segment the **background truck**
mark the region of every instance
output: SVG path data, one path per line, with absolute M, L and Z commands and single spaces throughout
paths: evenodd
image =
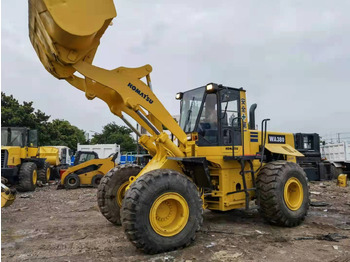
M 350 142 L 340 142 L 342 143 L 338 143 L 321 145 L 321 152 L 322 158 L 323 158 L 331 164 L 332 174 L 333 174 L 333 178 L 337 178 L 339 174 L 350 174 Z
M 113 153 L 113 155 L 118 152 L 118 155 L 115 161 L 118 164 L 120 161 L 120 145 L 114 144 L 104 144 L 86 145 L 82 145 L 78 143 L 77 148 L 77 153 L 75 159 L 75 161 L 74 165 L 79 164 L 88 160 L 90 160 L 96 158 L 101 158 L 99 159 L 110 157 Z M 97 156 L 98 157 L 86 156 L 84 154 L 80 154 L 78 158 L 78 152 L 95 152 Z M 85 159 L 87 157 L 90 159 Z

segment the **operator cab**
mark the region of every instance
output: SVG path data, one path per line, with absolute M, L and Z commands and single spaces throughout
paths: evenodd
M 28 128 L 22 127 L 2 127 L 1 130 L 1 145 L 4 146 L 31 147 L 37 147 L 38 145 L 38 137 L 37 130 L 29 130 Z
M 196 142 L 197 146 L 231 146 L 234 138 L 234 145 L 241 145 L 241 118 L 246 127 L 245 121 L 245 93 L 243 98 L 241 94 L 245 92 L 243 89 L 232 88 L 214 84 L 209 84 L 206 86 L 201 87 L 182 93 L 178 93 L 176 97 L 179 101 L 181 98 L 180 120 L 179 124 L 186 134 L 189 134 L 188 139 L 191 140 L 192 134 L 198 134 L 198 138 Z M 241 107 L 244 111 L 241 115 Z

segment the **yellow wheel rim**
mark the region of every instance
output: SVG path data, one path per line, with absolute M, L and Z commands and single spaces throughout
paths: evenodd
M 46 174 L 46 178 L 48 182 L 50 178 L 50 168 L 48 168 Z
M 284 199 L 287 206 L 290 210 L 294 211 L 298 210 L 301 206 L 303 202 L 303 188 L 301 183 L 296 177 L 292 177 L 287 180 L 287 181 L 284 188 Z
M 127 181 L 123 183 L 119 188 L 117 192 L 117 203 L 120 208 L 122 205 L 122 201 L 125 195 L 126 189 L 129 184 L 129 181 Z
M 188 221 L 189 215 L 189 208 L 186 200 L 178 193 L 169 192 L 163 194 L 156 199 L 151 207 L 149 217 L 150 223 L 152 227 L 155 232 L 162 236 L 169 237 L 173 236 L 181 232 L 186 225 Z
M 34 169 L 32 177 L 33 184 L 36 185 L 37 181 L 37 170 Z

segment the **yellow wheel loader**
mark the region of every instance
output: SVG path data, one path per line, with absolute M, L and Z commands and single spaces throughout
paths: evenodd
M 103 159 L 98 159 L 98 158 L 90 160 L 75 166 L 69 168 L 62 174 L 61 178 L 61 182 L 57 189 L 65 188 L 68 189 L 75 189 L 81 186 L 89 186 L 98 187 L 103 176 L 109 171 L 116 166 L 115 160 L 117 159 L 119 152 L 115 152 L 117 153 L 111 155 L 107 158 Z
M 156 253 L 168 251 L 187 246 L 193 242 L 197 231 L 201 228 L 203 220 L 203 207 L 211 210 L 226 211 L 239 208 L 250 208 L 250 200 L 256 200 L 262 216 L 271 224 L 289 227 L 299 225 L 305 218 L 309 205 L 309 195 L 308 182 L 304 171 L 296 163 L 296 157 L 303 157 L 301 153 L 295 150 L 293 134 L 267 131 L 268 118 L 263 121 L 261 130 L 255 130 L 254 110 L 256 106 L 251 107 L 249 122 L 246 95 L 245 90 L 212 83 L 175 95 L 181 102 L 181 115 L 179 125 L 172 117 L 153 92 L 150 75 L 152 68 L 149 64 L 138 68 L 119 67 L 110 70 L 97 67 L 92 64 L 100 39 L 116 14 L 115 8 L 112 0 L 29 0 L 29 33 L 32 44 L 45 68 L 56 78 L 65 80 L 84 93 L 88 99 L 98 98 L 106 102 L 111 112 L 120 118 L 139 135 L 137 131 L 126 118 L 126 114 L 147 130 L 150 135 L 140 135 L 139 143 L 154 157 L 143 169 L 136 166 L 115 167 L 101 181 L 98 191 L 98 204 L 103 215 L 112 223 L 123 226 L 128 239 L 138 248 L 147 253 Z M 176 140 L 172 141 L 167 133 L 162 130 L 165 126 Z M 79 72 L 83 77 L 78 76 L 74 72 Z
M 37 130 L 29 130 L 28 128 L 20 127 L 1 127 L 1 173 L 3 177 L 7 179 L 10 184 L 15 185 L 18 191 L 35 191 L 37 180 L 41 180 L 45 184 L 50 177 L 50 164 L 47 160 L 47 153 L 50 149 L 41 148 L 41 151 L 37 145 L 38 141 Z

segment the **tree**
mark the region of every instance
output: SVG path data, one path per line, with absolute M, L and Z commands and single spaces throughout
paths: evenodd
M 85 138 L 84 131 L 70 124 L 70 122 L 66 120 L 55 119 L 45 127 L 43 128 L 42 132 L 46 134 L 48 134 L 48 140 L 50 141 L 50 145 L 56 146 L 59 145 L 63 146 L 67 146 L 72 149 L 76 150 L 77 148 L 77 143 L 85 144 L 87 142 Z
M 91 141 L 92 144 L 112 144 L 116 143 L 116 144 L 120 145 L 122 153 L 123 152 L 129 152 L 136 151 L 136 142 L 132 136 L 131 137 L 132 130 L 129 128 L 124 126 L 120 126 L 118 125 L 114 122 L 108 124 L 103 127 L 102 133 L 95 133 Z
M 5 93 L 1 92 L 1 125 L 8 127 L 25 127 L 38 130 L 39 142 L 39 146 L 56 145 L 64 145 L 73 149 L 77 149 L 77 143 L 86 143 L 84 131 L 72 125 L 67 120 L 60 120 L 56 119 L 49 123 L 50 116 L 39 110 L 35 110 L 33 106 L 33 102 L 24 102 L 21 105 L 12 95 L 8 96 Z
M 27 127 L 33 129 L 37 128 L 39 125 L 47 123 L 50 116 L 39 110 L 35 111 L 33 106 L 33 102 L 23 102 L 23 105 L 18 102 L 12 95 L 6 97 L 5 93 L 1 92 L 1 126 L 22 127 Z

